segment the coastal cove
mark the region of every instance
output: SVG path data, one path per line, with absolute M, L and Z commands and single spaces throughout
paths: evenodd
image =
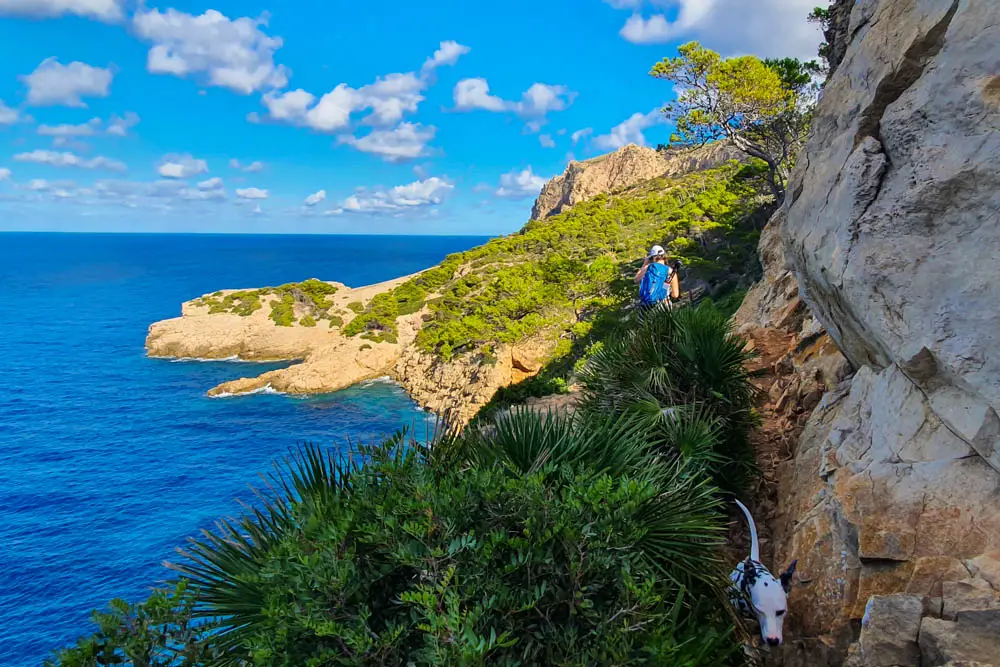
M 382 381 L 367 382 L 335 394 L 291 397 L 267 393 L 224 399 L 208 398 L 206 389 L 241 376 L 285 368 L 290 364 L 181 361 L 148 358 L 142 346 L 150 323 L 177 315 L 180 303 L 222 287 L 237 288 L 279 284 L 314 277 L 360 286 L 411 274 L 436 264 L 448 254 L 480 245 L 485 238 L 457 237 L 31 234 L 0 234 L 0 340 L 4 385 L 0 398 L 0 463 L 5 473 L 0 492 L 5 519 L 0 525 L 0 562 L 10 581 L 0 593 L 0 639 L 5 647 L 3 665 L 37 665 L 48 652 L 87 631 L 90 611 L 115 596 L 138 601 L 165 575 L 161 565 L 187 537 L 238 511 L 234 498 L 249 499 L 258 475 L 300 441 L 335 447 L 349 440 L 370 441 L 408 425 L 422 438 L 428 418 L 399 386 Z

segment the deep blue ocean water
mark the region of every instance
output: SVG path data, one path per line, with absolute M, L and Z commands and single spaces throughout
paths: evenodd
M 0 234 L 0 574 L 0 663 L 7 667 L 39 664 L 48 653 L 90 631 L 89 612 L 115 596 L 137 601 L 168 574 L 160 562 L 175 558 L 175 548 L 219 517 L 239 512 L 234 498 L 249 498 L 248 486 L 277 459 L 302 440 L 337 446 L 349 438 L 368 441 L 414 424 L 418 435 L 426 431 L 426 417 L 394 384 L 374 383 L 330 395 L 302 399 L 266 394 L 224 399 L 207 399 L 205 391 L 223 381 L 261 372 L 280 365 L 154 360 L 143 355 L 148 324 L 179 315 L 181 302 L 221 288 L 253 288 L 316 277 L 358 286 L 397 277 L 434 265 L 448 253 L 473 247 L 486 239 L 466 237 Z

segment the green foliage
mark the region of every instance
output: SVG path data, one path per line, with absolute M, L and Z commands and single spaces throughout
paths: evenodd
M 355 313 L 361 313 L 365 310 L 364 306 L 361 302 L 355 301 L 356 302 L 351 302 L 346 305 L 348 309 Z
M 269 318 L 274 321 L 276 325 L 290 327 L 295 323 L 294 308 L 295 302 L 294 297 L 290 294 L 287 294 L 272 302 L 272 308 Z
M 437 298 L 427 301 L 431 312 L 417 338 L 418 346 L 447 358 L 455 354 L 468 353 L 488 345 L 517 342 L 546 331 L 552 336 L 579 335 L 577 325 L 635 295 L 633 285 L 623 278 L 636 270 L 630 263 L 654 243 L 668 243 L 670 238 L 695 236 L 724 239 L 730 256 L 724 258 L 714 242 L 677 244 L 675 256 L 683 260 L 697 259 L 692 269 L 709 279 L 733 270 L 745 274 L 745 262 L 755 262 L 754 247 L 745 247 L 737 233 L 759 208 L 754 198 L 765 188 L 763 165 L 729 165 L 665 183 L 645 186 L 614 197 L 596 198 L 546 220 L 530 222 L 519 234 L 494 240 L 462 255 L 463 262 L 476 270 L 448 283 Z
M 315 327 L 317 323 L 315 319 L 310 315 L 305 315 L 299 322 L 299 324 L 304 327 Z
M 214 624 L 195 621 L 193 613 L 196 597 L 185 581 L 179 581 L 169 588 L 157 590 L 142 604 L 131 604 L 117 598 L 111 602 L 107 611 L 92 613 L 92 621 L 99 629 L 94 635 L 80 639 L 75 646 L 63 649 L 44 662 L 47 667 L 96 667 L 102 665 L 120 665 L 124 667 L 198 667 L 215 662 L 222 657 L 220 652 L 210 646 L 207 640 L 215 629 Z
M 266 292 L 263 290 L 242 290 L 227 294 L 223 297 L 221 292 L 217 292 L 212 295 L 203 297 L 195 301 L 200 305 L 208 306 L 210 314 L 225 313 L 231 313 L 243 316 L 248 316 L 262 308 L 261 297 Z
M 829 72 L 831 49 L 832 48 L 830 42 L 833 37 L 833 14 L 831 10 L 832 4 L 827 8 L 816 6 L 810 13 L 807 18 L 808 22 L 819 24 L 826 40 L 819 45 L 818 53 L 825 66 L 822 70 Z
M 808 68 L 819 65 L 801 63 L 793 59 L 765 62 L 753 56 L 743 56 L 724 59 L 717 53 L 692 42 L 679 47 L 679 57 L 664 59 L 653 66 L 650 75 L 673 84 L 678 98 L 663 109 L 676 126 L 676 134 L 670 141 L 686 145 L 701 145 L 726 138 L 751 157 L 766 161 L 772 193 L 780 205 L 784 197 L 784 188 L 796 153 L 805 140 L 809 123 L 809 111 L 814 101 L 801 77 Z
M 342 317 L 338 315 L 328 315 L 329 323 L 329 328 L 333 328 L 335 327 L 342 328 L 344 323 Z
M 344 335 L 353 336 L 364 333 L 369 338 L 378 342 L 385 340 L 389 342 L 396 342 L 397 329 L 396 320 L 400 314 L 398 302 L 392 293 L 383 293 L 375 296 L 364 311 L 358 314 L 343 330 Z
M 711 307 L 715 309 L 726 318 L 732 317 L 741 306 L 748 290 L 736 290 L 716 299 L 707 299 L 699 305 L 706 307 Z
M 754 406 L 757 394 L 745 364 L 754 357 L 743 339 L 733 334 L 727 316 L 710 306 L 675 310 L 654 309 L 630 330 L 606 341 L 601 350 L 593 355 L 579 376 L 584 388 L 581 409 L 590 414 L 644 415 L 651 428 L 667 429 L 673 424 L 689 425 L 692 420 L 699 425 L 696 431 L 704 436 L 701 442 L 686 448 L 688 453 L 700 453 L 694 460 L 711 471 L 720 486 L 732 492 L 741 492 L 753 472 L 753 452 L 748 435 L 757 422 Z M 668 437 L 671 451 L 683 453 L 685 449 Z
M 231 313 L 247 317 L 263 307 L 262 298 L 272 296 L 270 318 L 279 326 L 292 326 L 295 321 L 294 310 L 296 305 L 308 312 L 302 321 L 305 326 L 315 326 L 316 320 L 326 318 L 334 304 L 330 298 L 338 291 L 337 287 L 326 282 L 315 279 L 310 279 L 297 283 L 288 283 L 278 287 L 237 291 L 223 296 L 220 291 L 195 301 L 200 305 L 208 306 L 210 314 L 223 313 Z M 310 320 L 313 324 L 304 324 Z
M 795 58 L 786 57 L 781 59 L 764 59 L 764 64 L 778 74 L 785 89 L 798 95 L 806 91 L 809 87 L 813 86 L 814 78 L 822 73 L 822 69 L 819 63 L 815 61 L 801 61 Z
M 705 666 L 739 664 L 738 648 L 718 584 L 726 580 L 717 560 L 723 529 L 712 487 L 681 467 L 659 465 L 638 425 L 628 423 L 549 421 L 521 413 L 498 425 L 492 434 L 478 431 L 467 440 L 442 443 L 442 454 L 403 445 L 401 438 L 344 457 L 307 446 L 276 469 L 268 493 L 239 520 L 219 522 L 217 531 L 192 542 L 185 561 L 174 567 L 197 586 L 199 595 L 183 615 L 213 620 L 218 625 L 191 646 L 210 665 L 524 665 L 632 664 Z M 81 643 L 104 641 L 103 631 Z M 52 664 L 96 664 L 62 659 Z M 119 648 L 107 665 L 123 657 Z

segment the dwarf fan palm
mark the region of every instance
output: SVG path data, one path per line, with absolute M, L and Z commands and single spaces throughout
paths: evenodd
M 744 485 L 753 460 L 748 436 L 757 419 L 753 407 L 757 393 L 745 364 L 755 356 L 744 340 L 734 334 L 726 318 L 712 308 L 653 309 L 632 329 L 607 342 L 589 361 L 579 376 L 584 388 L 581 410 L 591 414 L 643 414 L 652 428 L 658 423 L 663 438 L 669 442 L 672 437 L 662 414 L 677 413 L 680 425 L 699 428 L 701 442 L 715 439 L 714 447 L 699 446 L 696 453 L 703 462 L 711 457 L 716 481 L 729 490 L 737 491 Z M 691 455 L 695 450 L 679 448 L 682 454 Z M 705 420 L 714 421 L 714 426 L 706 427 Z

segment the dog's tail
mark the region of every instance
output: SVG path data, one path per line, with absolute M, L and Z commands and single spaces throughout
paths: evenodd
M 749 526 L 751 537 L 751 545 L 750 558 L 754 561 L 758 562 L 760 561 L 758 536 L 755 522 L 749 510 L 738 500 L 734 500 L 746 517 Z

